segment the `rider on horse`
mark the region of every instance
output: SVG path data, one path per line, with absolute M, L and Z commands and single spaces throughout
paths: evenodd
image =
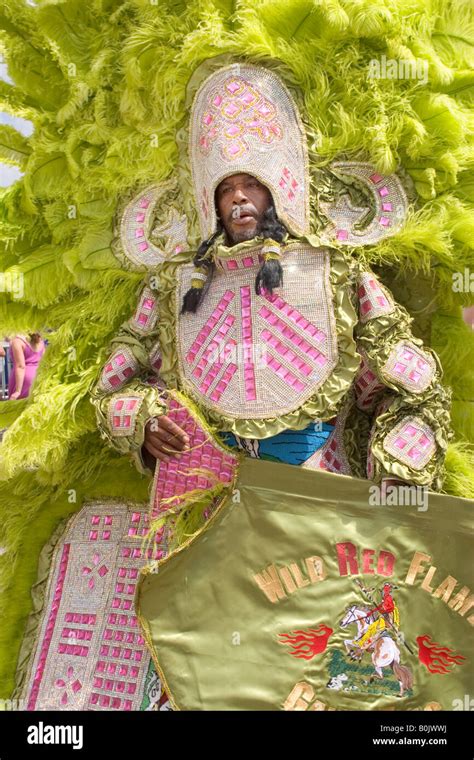
M 368 611 L 366 618 L 367 619 L 374 615 L 375 613 L 379 613 L 379 617 L 369 625 L 367 629 L 361 638 L 355 642 L 360 648 L 364 650 L 371 646 L 378 637 L 388 628 L 393 628 L 396 632 L 399 627 L 399 612 L 391 594 L 394 585 L 389 583 L 385 583 L 382 590 L 382 599 L 381 604 Z

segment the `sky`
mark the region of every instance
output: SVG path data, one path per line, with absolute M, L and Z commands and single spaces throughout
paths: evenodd
M 12 116 L 4 112 L 0 111 L 0 124 L 7 124 L 12 126 L 26 136 L 32 135 L 33 127 L 31 122 L 21 118 Z M 0 187 L 4 187 L 10 185 L 22 176 L 22 174 L 17 167 L 8 165 L 0 162 Z M 0 60 L 0 78 L 7 82 L 12 83 L 11 79 L 8 75 L 6 64 Z

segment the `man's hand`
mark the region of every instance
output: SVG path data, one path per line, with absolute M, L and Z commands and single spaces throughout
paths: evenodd
M 160 461 L 169 461 L 171 456 L 179 457 L 183 451 L 189 448 L 189 438 L 187 434 L 167 416 L 165 415 L 149 420 L 145 428 L 144 446 L 150 454 Z

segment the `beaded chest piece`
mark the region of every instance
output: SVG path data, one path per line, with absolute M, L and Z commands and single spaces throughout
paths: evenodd
M 188 392 L 202 405 L 234 419 L 265 419 L 285 414 L 297 409 L 318 390 L 329 376 L 338 362 L 335 320 L 329 276 L 330 258 L 326 248 L 315 249 L 308 244 L 295 242 L 286 247 L 281 260 L 284 276 L 284 286 L 272 294 L 255 295 L 255 277 L 261 262 L 260 245 L 237 252 L 233 258 L 217 259 L 217 269 L 197 314 L 177 314 L 177 347 L 181 379 Z M 180 270 L 176 305 L 177 313 L 193 274 L 193 265 L 184 265 Z

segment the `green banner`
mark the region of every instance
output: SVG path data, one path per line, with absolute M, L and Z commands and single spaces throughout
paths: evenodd
M 385 504 L 376 486 L 369 481 L 263 461 L 243 460 L 233 493 L 200 532 L 140 579 L 135 604 L 157 668 L 175 709 L 192 710 L 465 710 L 474 696 L 472 635 L 474 622 L 471 501 L 424 491 L 422 501 L 395 504 L 395 496 L 388 494 Z

